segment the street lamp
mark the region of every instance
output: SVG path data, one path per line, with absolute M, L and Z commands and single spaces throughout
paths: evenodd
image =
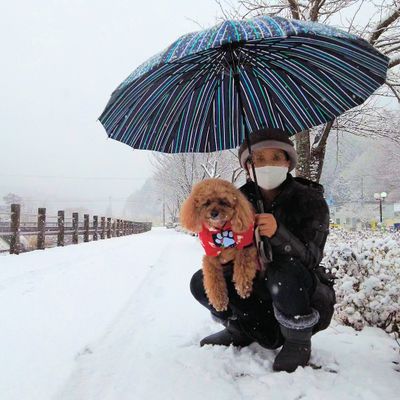
M 380 221 L 382 224 L 382 203 L 387 196 L 387 194 L 386 192 L 383 192 L 379 193 L 374 193 L 374 197 L 378 202 L 379 200 L 380 210 Z

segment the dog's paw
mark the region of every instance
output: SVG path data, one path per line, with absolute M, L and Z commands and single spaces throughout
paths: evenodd
M 250 295 L 252 291 L 253 287 L 253 275 L 251 274 L 246 274 L 236 268 L 233 275 L 232 280 L 234 284 L 235 289 L 241 298 L 248 298 Z
M 213 308 L 214 306 L 215 310 L 219 312 L 226 311 L 228 310 L 228 306 L 227 305 L 223 305 L 219 306 L 220 305 L 214 305 Z
M 223 247 L 229 247 L 235 244 L 235 240 L 233 238 L 233 233 L 231 230 L 227 231 L 229 230 L 225 231 L 221 232 L 223 233 L 218 233 L 215 238 L 215 243 L 220 246 Z
M 213 306 L 215 310 L 219 312 L 222 311 L 226 311 L 228 310 L 228 306 L 229 300 L 227 296 L 220 296 L 210 300 L 209 303 Z
M 252 285 L 244 285 L 246 286 L 235 285 L 235 288 L 240 297 L 244 299 L 250 297 L 252 290 Z

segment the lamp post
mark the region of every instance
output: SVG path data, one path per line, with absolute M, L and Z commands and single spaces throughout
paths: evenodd
M 387 194 L 386 192 L 383 192 L 379 193 L 374 193 L 374 197 L 378 202 L 379 200 L 380 212 L 380 221 L 382 224 L 382 203 L 387 196 Z

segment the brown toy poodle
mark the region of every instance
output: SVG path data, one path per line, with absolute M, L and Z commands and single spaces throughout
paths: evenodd
M 216 178 L 210 178 L 202 181 L 193 186 L 191 194 L 183 203 L 180 213 L 180 221 L 182 226 L 189 231 L 198 233 L 200 239 L 206 254 L 203 258 L 203 266 L 204 288 L 211 305 L 218 311 L 227 310 L 229 300 L 227 287 L 223 274 L 223 264 L 233 261 L 233 280 L 237 293 L 244 299 L 251 295 L 253 280 L 259 267 L 256 248 L 253 243 L 254 221 L 255 217 L 254 210 L 251 204 L 240 190 L 228 181 Z

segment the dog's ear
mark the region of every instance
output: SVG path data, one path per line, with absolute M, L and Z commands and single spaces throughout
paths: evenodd
M 245 232 L 254 221 L 254 217 L 255 217 L 253 208 L 251 204 L 247 199 L 240 191 L 235 194 L 235 200 L 236 202 L 234 215 L 231 221 L 233 231 L 238 232 Z
M 201 221 L 199 219 L 198 206 L 196 202 L 195 196 L 191 195 L 183 202 L 180 211 L 180 222 L 183 227 L 192 232 L 199 233 L 202 229 Z

